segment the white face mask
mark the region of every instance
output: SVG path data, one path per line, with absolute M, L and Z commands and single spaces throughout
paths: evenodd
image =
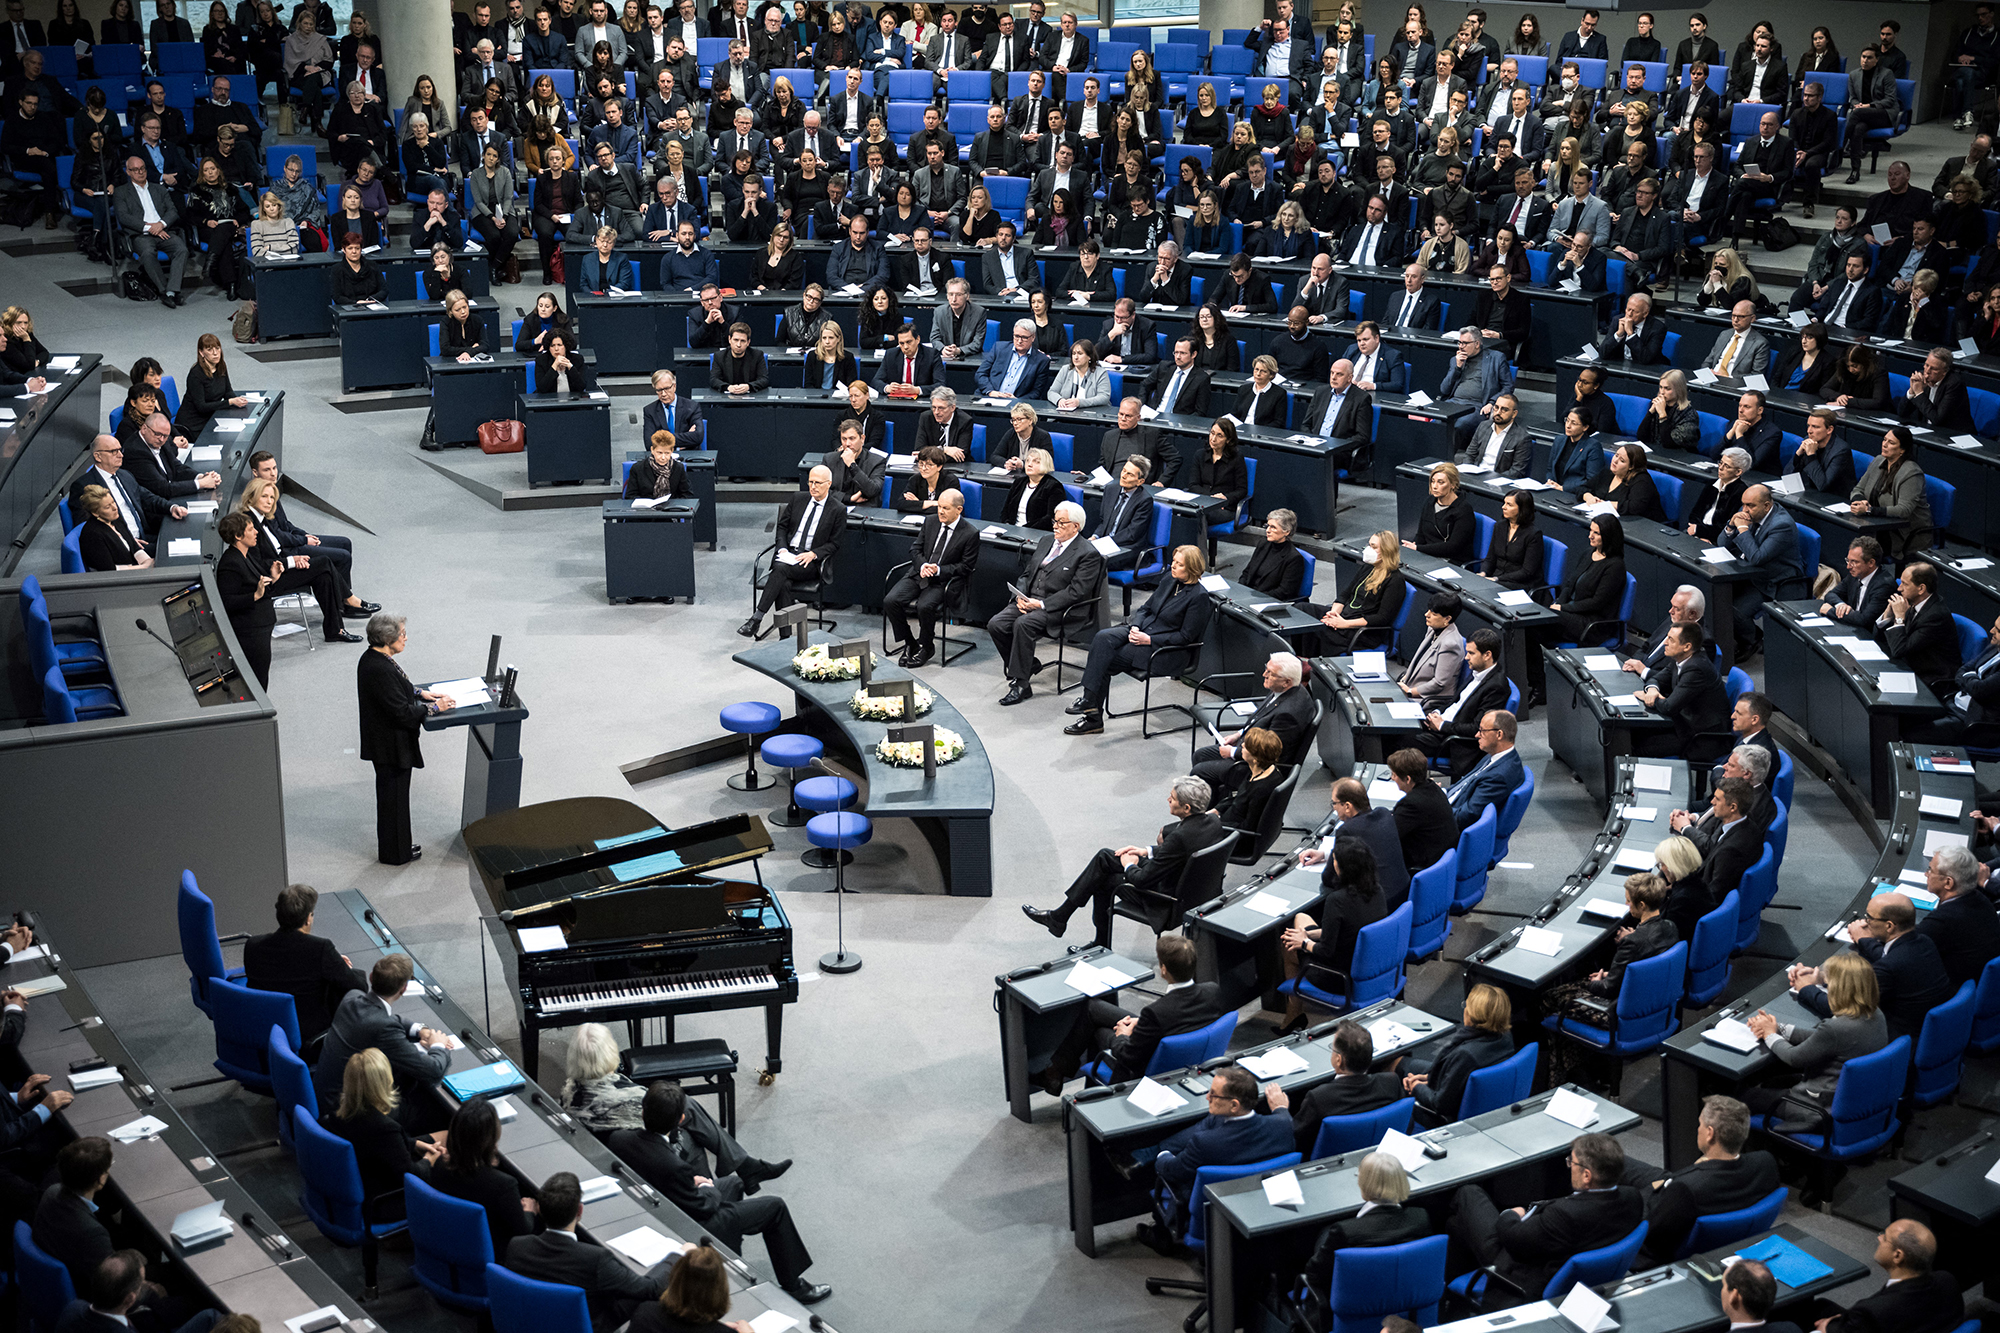
M 1364 563 L 1372 565 L 1378 562 L 1380 557 L 1378 549 L 1371 545 L 1364 548 L 1361 554 Z
M 1566 89 L 1573 89 L 1578 83 L 1577 78 L 1566 76 L 1561 79 L 1561 86 Z

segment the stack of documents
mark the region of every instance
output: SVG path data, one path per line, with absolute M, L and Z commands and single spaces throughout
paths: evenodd
M 1600 1120 L 1600 1114 L 1595 1103 L 1589 1098 L 1564 1088 L 1557 1088 L 1545 1108 L 1545 1113 L 1578 1129 L 1584 1129 Z
M 1242 1057 L 1238 1063 L 1260 1080 L 1271 1080 L 1307 1070 L 1311 1065 L 1290 1046 L 1277 1046 L 1258 1055 Z

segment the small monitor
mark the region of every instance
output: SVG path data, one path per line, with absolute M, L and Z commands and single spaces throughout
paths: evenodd
M 501 635 L 495 634 L 490 637 L 489 653 L 485 671 L 483 678 L 490 684 L 497 679 L 501 642 Z

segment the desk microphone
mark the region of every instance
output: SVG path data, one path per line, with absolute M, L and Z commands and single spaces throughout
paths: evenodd
M 178 650 L 169 642 L 156 632 L 152 630 L 144 618 L 136 618 L 134 623 L 138 629 L 152 637 L 166 647 L 178 657 Z

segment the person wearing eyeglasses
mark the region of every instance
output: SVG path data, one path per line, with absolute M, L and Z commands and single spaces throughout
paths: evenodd
M 1540 1293 L 1569 1258 L 1627 1235 L 1644 1219 L 1645 1201 L 1638 1188 L 1622 1183 L 1626 1159 L 1620 1143 L 1608 1134 L 1588 1133 L 1573 1140 L 1567 1162 L 1571 1194 L 1501 1211 L 1481 1185 L 1466 1185 L 1455 1193 L 1449 1229 L 1481 1266 L 1491 1266 L 1501 1280 L 1520 1293 Z
M 1951 998 L 1954 988 L 1935 943 L 1928 935 L 1917 933 L 1914 902 L 1902 893 L 1880 894 L 1869 901 L 1863 919 L 1849 924 L 1846 932 L 1854 952 L 1869 962 L 1875 971 L 1889 1041 L 1906 1034 L 1915 1039 L 1929 1010 Z M 1797 996 L 1802 1005 L 1822 1018 L 1831 1016 L 1824 989 L 1808 987 Z
M 1201 1166 L 1238 1165 L 1261 1161 L 1293 1151 L 1292 1117 L 1281 1112 L 1258 1113 L 1259 1087 L 1251 1072 L 1233 1063 L 1215 1071 L 1207 1095 L 1207 1117 L 1159 1144 L 1153 1163 L 1163 1189 L 1156 1194 L 1155 1223 L 1140 1225 L 1137 1238 L 1165 1255 L 1175 1252 L 1188 1218 L 1189 1196 Z

